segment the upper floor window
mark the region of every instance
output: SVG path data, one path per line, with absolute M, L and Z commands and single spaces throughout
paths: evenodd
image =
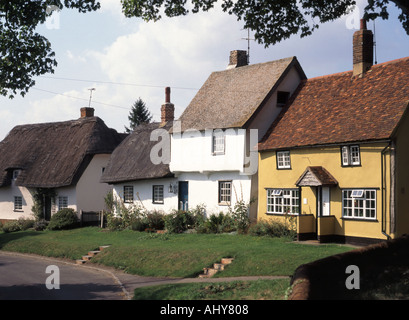
M 361 165 L 360 154 L 360 147 L 357 145 L 351 145 L 349 146 L 344 146 L 341 148 L 342 166 L 357 166 Z
M 14 170 L 12 174 L 12 179 L 15 180 L 16 180 L 19 174 L 20 174 L 20 170 Z
M 220 154 L 224 154 L 225 152 L 225 135 L 223 131 L 224 130 L 216 130 L 213 132 L 212 141 L 212 154 L 215 155 Z
M 277 168 L 280 169 L 291 169 L 290 151 L 278 151 L 276 155 L 277 159 Z
M 288 102 L 290 95 L 290 93 L 289 92 L 279 91 L 277 93 L 277 106 L 282 107 Z
M 127 203 L 132 203 L 134 199 L 133 198 L 133 186 L 124 186 L 124 202 Z

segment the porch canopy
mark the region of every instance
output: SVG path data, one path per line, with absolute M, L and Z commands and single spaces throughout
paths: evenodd
M 316 186 L 329 187 L 338 185 L 337 181 L 326 169 L 321 166 L 309 166 L 300 177 L 295 184 L 299 187 L 311 187 Z

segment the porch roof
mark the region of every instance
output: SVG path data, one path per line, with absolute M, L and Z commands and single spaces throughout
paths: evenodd
M 296 185 L 300 187 L 305 186 L 334 186 L 339 185 L 337 181 L 326 169 L 321 166 L 309 166 L 304 172 L 297 181 Z

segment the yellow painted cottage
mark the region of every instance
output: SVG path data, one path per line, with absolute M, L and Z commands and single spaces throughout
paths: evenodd
M 354 66 L 353 71 L 304 80 L 259 144 L 259 169 L 258 220 L 283 219 L 289 215 L 296 217 L 298 240 L 316 239 L 322 242 L 336 241 L 350 243 L 371 243 L 396 237 L 409 232 L 409 57 L 376 65 L 372 63 L 373 37 L 363 20 L 360 30 L 354 34 Z

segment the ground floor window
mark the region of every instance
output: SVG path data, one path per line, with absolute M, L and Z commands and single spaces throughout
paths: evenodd
M 134 199 L 133 198 L 133 186 L 124 186 L 124 202 L 127 203 L 132 203 Z
M 163 204 L 164 202 L 164 186 L 162 185 L 154 185 L 153 188 L 153 193 L 152 200 L 153 198 L 153 203 L 159 204 Z
M 231 201 L 231 195 L 232 181 L 219 181 L 218 202 L 222 205 L 229 205 Z
M 343 217 L 347 218 L 368 219 L 376 219 L 376 190 L 372 189 L 343 189 L 342 192 Z
M 68 197 L 66 196 L 59 196 L 58 199 L 58 210 L 60 210 L 68 207 Z
M 299 189 L 267 189 L 267 213 L 272 214 L 299 214 L 300 210 L 299 209 Z
M 16 211 L 20 211 L 24 208 L 22 208 L 23 200 L 21 196 L 15 196 L 14 199 L 14 210 Z

